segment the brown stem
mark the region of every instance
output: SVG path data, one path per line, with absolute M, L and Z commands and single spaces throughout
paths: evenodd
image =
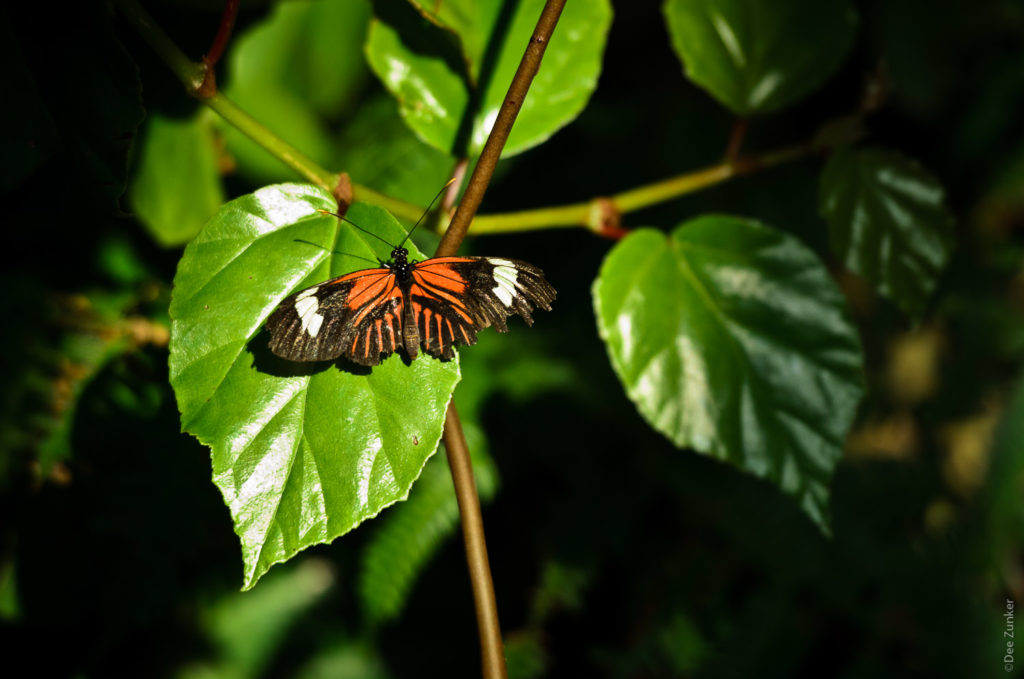
M 746 119 L 737 119 L 732 128 L 726 150 L 724 156 L 724 162 L 728 164 L 732 164 L 738 159 L 746 132 L 748 123 Z
M 487 679 L 505 679 L 507 674 L 493 582 L 488 559 L 481 511 L 468 450 L 454 403 L 450 401 L 446 415 L 444 440 L 460 512 L 466 549 L 467 562 L 474 598 L 481 649 L 483 677 Z M 458 208 L 435 253 L 435 257 L 455 255 L 481 202 L 522 103 L 539 68 L 546 47 L 564 6 L 565 0 L 547 0 L 539 20 L 510 86 Z
M 451 400 L 446 414 L 444 432 L 444 441 L 459 508 L 466 551 L 467 562 L 473 594 L 482 655 L 483 676 L 487 679 L 503 679 L 507 677 L 501 632 L 493 583 L 486 546 L 481 509 L 468 449 L 455 404 Z
M 194 94 L 202 100 L 208 100 L 218 92 L 214 67 L 223 54 L 230 36 L 238 10 L 239 0 L 226 0 L 218 30 L 210 49 L 202 58 L 203 79 Z
M 239 6 L 239 0 L 226 0 L 224 9 L 216 36 L 209 50 L 203 58 L 203 60 L 211 69 L 219 61 L 225 49 L 231 34 Z

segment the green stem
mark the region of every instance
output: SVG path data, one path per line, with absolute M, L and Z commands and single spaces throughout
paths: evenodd
M 578 203 L 569 205 L 505 213 L 477 215 L 472 226 L 474 235 L 505 233 L 557 228 L 576 227 L 587 224 L 591 207 L 591 203 Z
M 248 136 L 274 156 L 286 164 L 306 180 L 332 192 L 337 180 L 337 175 L 326 170 L 269 130 L 261 123 L 221 93 L 217 92 L 212 96 L 202 101 L 226 121 Z
M 473 225 L 473 233 L 477 235 L 515 232 L 554 228 L 585 227 L 595 231 L 601 231 L 600 219 L 605 205 L 609 205 L 619 214 L 625 214 L 660 204 L 726 181 L 730 179 L 807 156 L 817 149 L 810 144 L 803 144 L 756 156 L 741 157 L 705 168 L 618 193 L 606 198 L 596 198 L 588 202 L 524 211 L 477 216 Z
M 198 98 L 226 121 L 248 136 L 306 180 L 333 193 L 339 175 L 328 171 L 270 130 L 220 92 L 214 91 L 208 95 L 204 94 L 203 84 L 206 78 L 208 67 L 205 63 L 191 61 L 178 47 L 136 0 L 116 0 L 122 14 L 178 77 L 190 95 Z M 423 213 L 420 206 L 385 195 L 364 186 L 353 184 L 353 192 L 360 200 L 382 206 L 397 216 L 414 221 Z
M 134 0 L 115 0 L 123 17 L 136 28 L 140 35 L 181 80 L 191 95 L 197 92 L 205 77 L 206 69 L 203 64 L 194 62 L 188 58 L 156 23 L 146 10 Z

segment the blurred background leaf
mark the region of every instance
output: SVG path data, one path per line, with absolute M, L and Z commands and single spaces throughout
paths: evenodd
M 276 4 L 269 16 L 237 37 L 228 54 L 225 94 L 277 134 L 318 163 L 328 166 L 333 158 L 332 127 L 348 115 L 366 84 L 368 73 L 362 55 L 363 39 L 369 14 L 367 2 L 347 0 L 300 0 Z M 250 182 L 265 183 L 294 179 L 292 172 L 282 163 L 231 126 L 222 125 L 228 152 L 236 158 L 238 169 Z
M 857 19 L 853 6 L 846 0 L 781 0 L 768 4 L 752 0 L 665 0 L 664 10 L 672 45 L 682 61 L 688 76 L 736 114 L 742 116 L 773 111 L 791 104 L 818 87 L 837 70 L 852 45 Z
M 224 201 L 225 196 L 218 167 L 211 112 L 201 111 L 190 119 L 176 120 L 165 118 L 157 114 L 150 116 L 142 139 L 139 163 L 129 190 L 129 199 L 134 212 L 157 242 L 166 247 L 183 245 L 193 238 Z
M 945 203 L 943 188 L 937 180 L 912 160 L 892 150 L 877 148 L 854 149 L 844 148 L 832 154 L 821 176 L 820 208 L 828 224 L 832 249 L 851 270 L 866 277 L 882 295 L 894 300 L 916 318 L 921 316 L 941 273 L 947 264 L 953 244 L 953 219 Z

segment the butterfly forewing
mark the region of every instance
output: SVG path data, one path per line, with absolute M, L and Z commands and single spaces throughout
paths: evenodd
M 344 354 L 357 362 L 373 365 L 379 362 L 379 354 L 370 350 L 371 346 L 387 347 L 392 352 L 400 345 L 402 318 L 402 295 L 395 285 L 392 271 L 386 267 L 359 271 L 309 287 L 285 299 L 267 320 L 266 326 L 271 335 L 269 346 L 275 354 L 294 361 L 330 361 Z M 379 335 L 367 337 L 366 328 Z

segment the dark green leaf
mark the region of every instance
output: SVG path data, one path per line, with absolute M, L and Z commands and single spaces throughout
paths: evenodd
M 771 481 L 796 499 L 808 514 L 827 530 L 829 481 L 842 452 L 844 439 L 862 394 L 862 357 L 858 335 L 848 318 L 842 296 L 817 257 L 794 238 L 749 220 L 724 216 L 703 216 L 681 225 L 668 238 L 652 229 L 637 230 L 615 246 L 605 261 L 593 289 L 599 330 L 607 345 L 612 364 L 629 395 L 648 422 L 675 443 L 718 458 Z
M 149 118 L 142 144 L 139 163 L 129 190 L 129 197 L 133 210 L 157 242 L 166 247 L 182 245 L 194 237 L 225 200 L 218 170 L 212 128 L 206 112 L 200 111 L 199 115 L 187 120 L 172 120 L 156 114 Z
M 869 279 L 881 294 L 895 301 L 915 317 L 922 314 L 939 276 L 948 261 L 953 245 L 953 219 L 945 204 L 943 188 L 936 179 L 915 162 L 896 152 L 880 148 L 846 149 L 833 153 L 821 177 L 820 209 L 829 226 L 831 246 L 847 267 Z
M 543 0 L 525 0 L 518 2 L 456 0 L 440 4 L 438 15 L 396 9 L 392 3 L 377 3 L 378 19 L 372 22 L 366 52 L 372 69 L 398 101 L 403 119 L 423 140 L 451 155 L 469 155 L 482 148 L 543 7 Z M 504 151 L 507 156 L 539 144 L 579 115 L 594 90 L 600 70 L 606 34 L 611 20 L 611 8 L 606 0 L 581 3 L 568 3 L 545 53 L 543 64 L 523 105 Z
M 673 47 L 683 63 L 689 78 L 738 115 L 747 115 L 777 110 L 794 102 L 815 89 L 837 70 L 851 46 L 857 21 L 855 12 L 848 0 L 775 0 L 771 2 L 756 0 L 666 0 L 664 10 Z
M 368 73 L 362 52 L 369 11 L 368 3 L 346 0 L 300 0 L 278 4 L 269 18 L 248 31 L 232 49 L 231 86 L 247 89 L 271 85 L 284 89 L 308 103 L 315 112 L 328 119 L 335 119 L 351 106 L 366 80 Z
M 247 589 L 270 567 L 308 546 L 333 540 L 406 496 L 428 457 L 437 449 L 446 406 L 459 375 L 457 362 L 444 363 L 425 356 L 406 366 L 397 353 L 365 375 L 332 366 L 296 364 L 271 356 L 260 327 L 279 302 L 294 290 L 362 267 L 360 261 L 331 250 L 367 257 L 388 257 L 389 246 L 316 210 L 334 208 L 332 197 L 316 187 L 278 184 L 227 203 L 188 246 L 177 270 L 171 309 L 172 324 L 170 370 L 184 429 L 212 448 L 214 479 L 231 511 L 243 550 Z M 380 208 L 355 204 L 347 217 L 393 243 L 405 236 L 397 221 Z

